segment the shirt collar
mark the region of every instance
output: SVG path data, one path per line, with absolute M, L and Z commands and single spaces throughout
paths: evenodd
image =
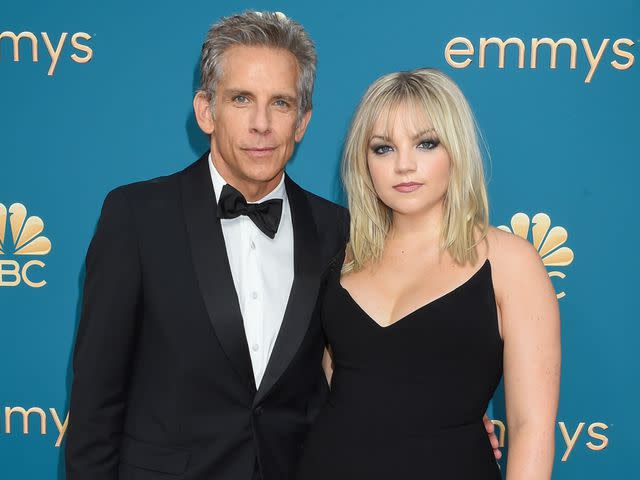
M 208 163 L 213 184 L 214 191 L 216 198 L 216 204 L 219 200 L 220 194 L 224 185 L 228 183 L 220 174 L 215 167 L 212 158 L 211 153 L 209 153 L 208 159 Z M 286 199 L 284 181 L 286 176 L 283 174 L 279 184 L 269 193 L 256 202 L 247 202 L 250 203 L 257 203 L 272 199 Z

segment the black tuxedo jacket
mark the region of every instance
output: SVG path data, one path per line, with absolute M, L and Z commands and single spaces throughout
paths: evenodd
M 215 199 L 206 155 L 184 170 L 173 175 L 117 188 L 107 196 L 87 257 L 82 312 L 73 359 L 74 375 L 65 453 L 68 480 L 141 480 L 145 479 L 250 480 L 257 465 L 264 480 L 292 479 L 308 426 L 321 406 L 327 387 L 321 368 L 324 340 L 314 310 L 325 267 L 345 243 L 348 225 L 346 210 L 301 189 L 288 176 L 285 183 L 292 215 L 294 238 L 294 280 L 282 325 L 261 385 L 256 389 L 245 333 L 216 208 Z

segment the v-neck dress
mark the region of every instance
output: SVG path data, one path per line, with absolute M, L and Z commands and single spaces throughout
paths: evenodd
M 329 400 L 308 435 L 298 473 L 297 480 L 414 480 L 418 479 L 493 480 L 501 478 L 482 420 L 488 404 L 502 376 L 503 343 L 500 337 L 490 263 L 488 259 L 466 282 L 387 327 L 382 327 L 367 314 L 340 284 L 340 261 L 336 261 L 330 271 L 318 307 L 327 340 L 333 351 L 334 370 Z

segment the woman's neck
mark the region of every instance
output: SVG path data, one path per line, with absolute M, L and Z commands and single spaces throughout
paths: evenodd
M 443 207 L 441 205 L 419 213 L 409 214 L 404 214 L 397 212 L 393 212 L 392 224 L 389 232 L 388 241 L 395 243 L 403 243 L 410 244 L 417 243 L 426 247 L 430 245 L 439 246 L 443 222 Z

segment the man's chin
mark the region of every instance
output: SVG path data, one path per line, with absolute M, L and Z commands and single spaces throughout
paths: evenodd
M 281 175 L 284 171 L 284 167 L 280 168 L 276 167 L 271 167 L 267 168 L 263 168 L 253 169 L 249 171 L 245 172 L 246 178 L 251 181 L 257 183 L 267 183 L 277 179 L 279 180 Z

